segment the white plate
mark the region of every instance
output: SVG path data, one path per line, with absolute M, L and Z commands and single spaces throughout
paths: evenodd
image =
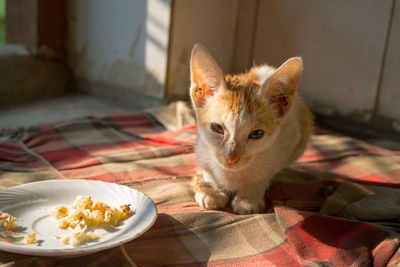
M 40 244 L 25 245 L 6 241 L 0 237 L 0 250 L 23 254 L 46 256 L 73 256 L 92 253 L 117 246 L 127 242 L 137 237 L 149 229 L 154 223 L 157 217 L 157 210 L 152 200 L 143 193 L 131 188 L 113 183 L 85 180 L 50 180 L 20 185 L 0 191 L 0 210 L 17 217 L 19 225 L 24 229 L 23 234 L 35 231 Z M 56 219 L 49 215 L 50 210 L 57 205 L 71 206 L 78 195 L 90 195 L 95 200 L 105 202 L 112 207 L 118 207 L 129 203 L 136 212 L 111 231 L 103 231 L 104 235 L 100 239 L 83 244 L 79 247 L 62 244 L 54 237 L 54 233 L 61 234 L 67 232 L 58 228 Z M 3 231 L 1 235 L 7 235 Z

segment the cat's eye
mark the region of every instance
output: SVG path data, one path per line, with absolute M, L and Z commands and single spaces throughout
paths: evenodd
M 224 134 L 224 130 L 222 126 L 219 124 L 214 122 L 212 123 L 211 123 L 210 127 L 213 132 L 223 135 L 221 134 Z
M 256 130 L 255 130 L 250 133 L 248 137 L 250 139 L 259 139 L 263 137 L 264 133 L 264 131 L 260 129 Z

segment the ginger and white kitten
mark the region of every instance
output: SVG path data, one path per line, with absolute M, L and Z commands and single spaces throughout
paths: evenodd
M 247 73 L 236 75 L 224 75 L 221 69 L 205 48 L 199 45 L 195 45 L 192 51 L 190 64 L 191 78 L 190 95 L 196 116 L 198 128 L 198 138 L 195 151 L 200 172 L 194 176 L 193 185 L 196 200 L 201 207 L 208 209 L 221 209 L 227 206 L 230 200 L 234 212 L 240 214 L 259 213 L 265 210 L 264 195 L 275 174 L 302 155 L 313 129 L 313 116 L 300 97 L 296 95 L 301 78 L 303 67 L 301 58 L 297 57 L 289 59 L 277 69 L 266 65 L 254 67 Z

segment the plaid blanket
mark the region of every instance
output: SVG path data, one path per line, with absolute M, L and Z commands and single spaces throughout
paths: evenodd
M 304 155 L 295 163 L 280 173 L 265 197 L 268 208 L 267 213 L 250 215 L 234 215 L 229 209 L 218 211 L 201 209 L 195 202 L 190 187 L 190 178 L 196 171 L 196 164 L 193 148 L 196 136 L 196 128 L 193 124 L 174 131 L 167 131 L 160 123 L 147 113 L 102 117 L 91 117 L 14 131 L 3 131 L 0 137 L 0 187 L 5 188 L 24 183 L 48 179 L 90 179 L 119 183 L 142 191 L 152 198 L 157 206 L 159 216 L 154 226 L 140 237 L 124 245 L 94 254 L 76 258 L 36 257 L 0 252 L 0 262 L 7 265 L 26 266 L 145 266 L 174 265 L 195 266 L 199 265 L 222 266 L 230 265 L 249 266 L 394 266 L 400 263 L 400 222 L 400 156 L 398 152 L 386 150 L 356 139 L 322 130 L 317 131 Z

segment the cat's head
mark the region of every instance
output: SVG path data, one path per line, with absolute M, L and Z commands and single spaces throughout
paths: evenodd
M 222 167 L 233 170 L 245 167 L 256 157 L 257 153 L 266 149 L 273 143 L 279 132 L 281 126 L 291 109 L 302 74 L 302 60 L 298 57 L 289 59 L 277 69 L 267 66 L 255 67 L 245 74 L 235 75 L 224 75 L 217 63 L 204 47 L 200 45 L 195 45 L 192 51 L 190 64 L 191 80 L 190 95 L 197 119 L 199 134 Z

